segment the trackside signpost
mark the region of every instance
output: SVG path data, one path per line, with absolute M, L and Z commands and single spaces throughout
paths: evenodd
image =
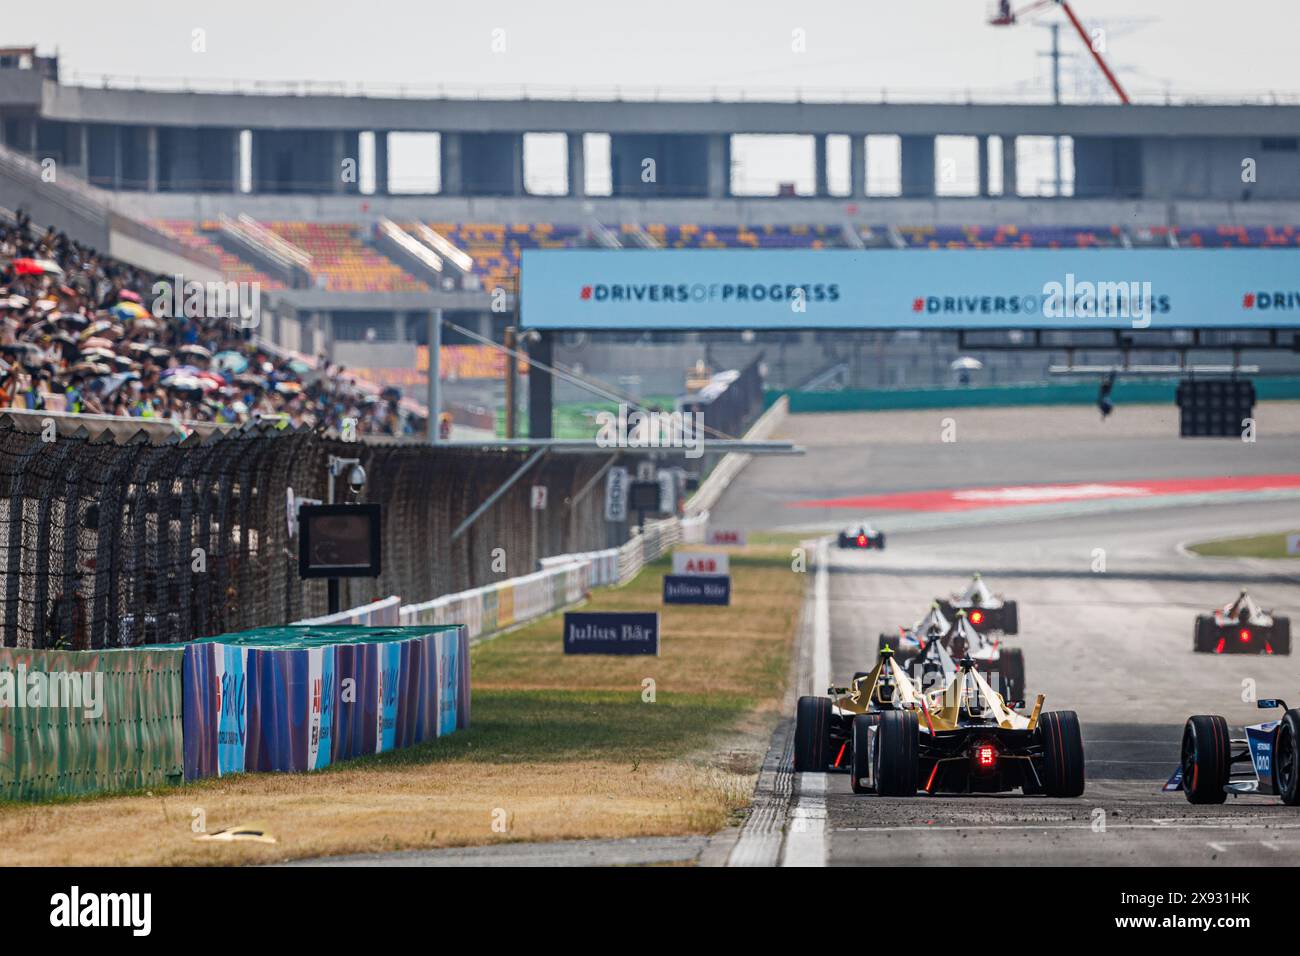
M 665 575 L 663 582 L 663 600 L 665 604 L 687 604 L 729 606 L 730 602 L 731 580 L 729 576 L 719 575 Z
M 566 612 L 564 616 L 563 649 L 565 654 L 601 654 L 658 656 L 659 650 L 659 616 L 657 612 Z
M 729 554 L 725 552 L 716 552 L 674 551 L 672 558 L 674 575 L 729 575 Z

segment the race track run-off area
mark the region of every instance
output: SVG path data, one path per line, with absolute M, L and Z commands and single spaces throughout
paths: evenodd
M 856 519 L 868 519 L 889 537 L 885 552 L 824 549 L 825 565 L 809 572 L 809 595 L 795 676 L 797 694 L 822 693 L 874 664 L 878 635 L 917 621 L 934 598 L 959 590 L 979 570 L 993 590 L 1019 602 L 1020 632 L 1006 643 L 1024 650 L 1028 699 L 1044 692 L 1047 710 L 1076 710 L 1082 722 L 1088 786 L 1078 800 L 1004 795 L 895 798 L 851 794 L 848 775 L 793 774 L 777 860 L 789 864 L 1209 865 L 1294 864 L 1300 860 L 1300 814 L 1273 797 L 1232 797 L 1222 806 L 1191 806 L 1181 793 L 1160 792 L 1177 764 L 1183 723 L 1190 713 L 1222 713 L 1238 737 L 1242 725 L 1276 717 L 1253 706 L 1254 697 L 1300 698 L 1300 657 L 1193 654 L 1193 617 L 1231 600 L 1246 586 L 1263 606 L 1294 615 L 1300 608 L 1300 560 L 1206 558 L 1185 551 L 1185 543 L 1300 527 L 1300 445 L 1292 428 L 1254 445 L 1228 440 L 1184 442 L 1165 436 L 1101 436 L 1070 411 L 1029 439 L 984 437 L 976 448 L 908 440 L 853 445 L 850 437 L 878 426 L 866 415 L 793 416 L 786 429 L 808 442 L 802 462 L 751 463 L 717 511 L 720 523 L 764 522 L 810 542 Z M 743 834 L 732 862 L 746 862 L 756 842 Z M 790 757 L 769 752 L 769 767 Z

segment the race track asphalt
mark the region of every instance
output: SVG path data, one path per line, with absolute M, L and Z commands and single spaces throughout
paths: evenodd
M 1177 764 L 1183 722 L 1190 713 L 1222 713 L 1233 728 L 1281 715 L 1256 709 L 1252 697 L 1280 696 L 1300 705 L 1300 656 L 1216 656 L 1192 653 L 1193 618 L 1249 587 L 1261 604 L 1300 619 L 1300 561 L 1209 559 L 1188 554 L 1182 543 L 1261 531 L 1300 529 L 1300 491 L 1100 500 L 922 514 L 901 511 L 860 515 L 851 509 L 789 507 L 791 502 L 894 490 L 1287 473 L 1300 471 L 1300 442 L 1291 434 L 1250 445 L 1236 441 L 1182 441 L 1146 435 L 1116 438 L 1072 435 L 1071 421 L 1035 422 L 1036 435 L 1025 440 L 989 435 L 975 447 L 915 441 L 857 448 L 848 440 L 866 416 L 849 415 L 805 429 L 799 416 L 791 419 L 786 432 L 809 445 L 807 458 L 751 462 L 714 514 L 720 526 L 825 529 L 866 516 L 888 535 L 885 552 L 827 551 L 828 670 L 835 684 L 874 664 L 878 636 L 918 619 L 934 598 L 958 589 L 979 569 L 994 590 L 1019 601 L 1020 634 L 1007 642 L 1025 650 L 1027 694 L 1046 693 L 1046 709 L 1076 710 L 1083 726 L 1088 786 L 1080 799 L 1027 798 L 1021 795 L 894 798 L 852 795 L 845 775 L 795 774 L 794 801 L 782 852 L 784 863 L 893 864 L 1087 865 L 1288 864 L 1300 863 L 1300 811 L 1269 797 L 1230 798 L 1224 806 L 1192 807 L 1181 794 L 1160 792 Z M 802 693 L 812 692 L 812 666 L 803 676 Z

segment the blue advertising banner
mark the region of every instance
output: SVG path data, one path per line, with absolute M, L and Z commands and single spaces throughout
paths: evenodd
M 726 606 L 730 604 L 731 581 L 730 575 L 665 575 L 663 581 L 663 603 L 668 604 L 689 604 Z
M 688 250 L 523 250 L 520 299 L 523 325 L 535 329 L 914 329 L 1280 328 L 1300 326 L 1300 248 L 1235 249 Z
M 184 647 L 182 672 L 184 776 L 189 780 L 241 771 L 304 771 L 324 768 L 341 759 L 405 747 L 469 726 L 470 668 L 468 633 L 464 626 L 438 629 L 436 633 L 413 633 L 409 639 L 280 649 L 200 642 Z
M 245 763 L 248 692 L 246 666 L 248 652 L 246 648 L 217 645 L 215 657 L 217 698 L 216 707 L 218 715 L 217 740 L 218 775 L 243 772 L 246 768 Z
M 659 650 L 659 615 L 655 612 L 566 612 L 564 616 L 563 651 L 567 654 L 657 655 Z

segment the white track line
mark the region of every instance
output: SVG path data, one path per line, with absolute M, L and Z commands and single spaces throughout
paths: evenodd
M 828 853 L 826 807 L 827 775 L 823 773 L 797 774 L 797 799 L 788 821 L 781 861 L 783 866 L 826 866 Z M 813 616 L 813 642 L 811 668 L 812 681 L 811 694 L 823 694 L 830 683 L 830 637 L 828 553 L 827 539 L 821 539 L 817 542 Z

